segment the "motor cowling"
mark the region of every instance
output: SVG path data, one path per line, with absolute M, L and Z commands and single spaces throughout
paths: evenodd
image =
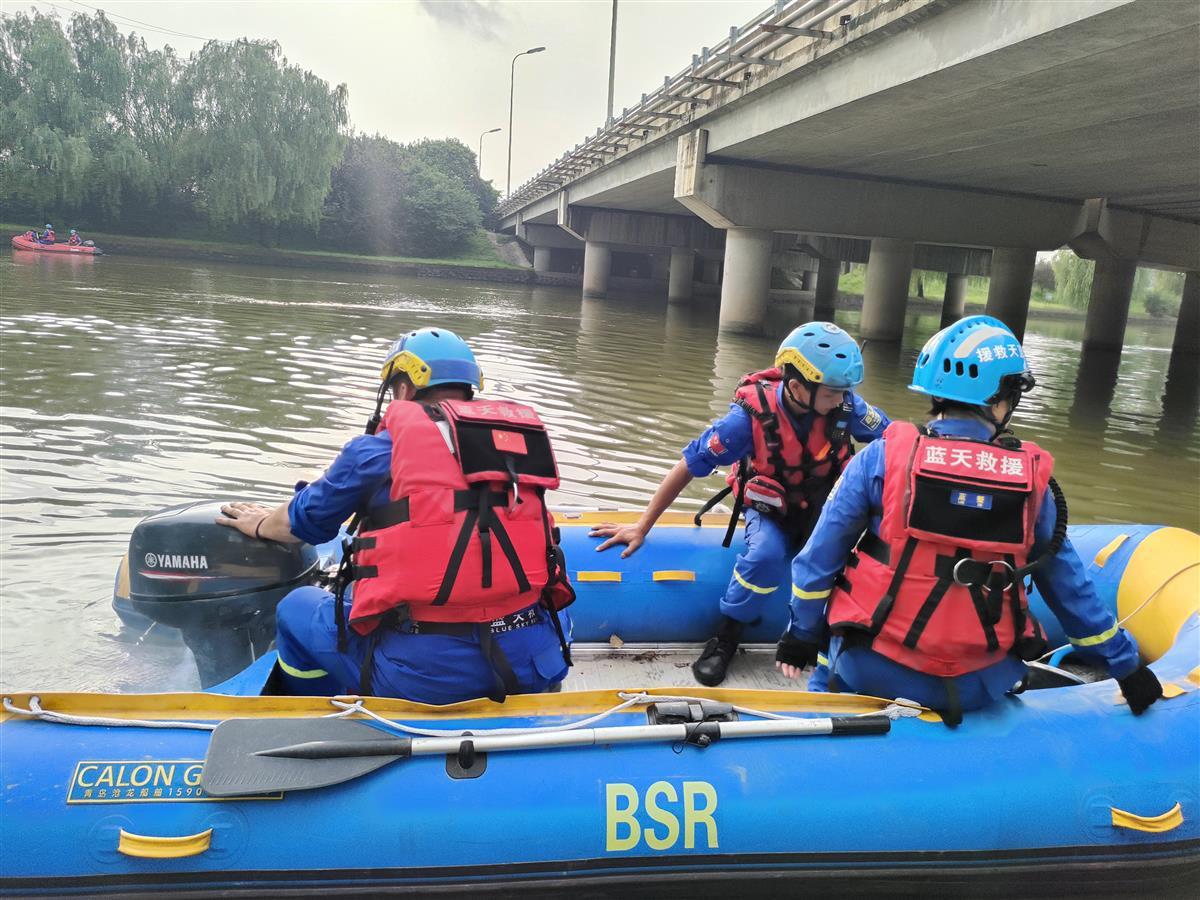
M 221 503 L 205 501 L 168 508 L 144 518 L 132 531 L 123 572 L 119 573 L 114 605 L 128 622 L 124 609 L 151 622 L 178 629 L 196 659 L 202 686 L 206 687 L 227 680 L 267 650 L 275 634 L 275 606 L 293 588 L 316 581 L 319 565 L 317 550 L 305 543 L 289 544 L 247 538 L 234 528 L 216 525 Z

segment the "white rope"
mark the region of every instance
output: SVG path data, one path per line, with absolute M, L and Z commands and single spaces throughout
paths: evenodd
M 219 723 L 134 719 L 76 715 L 43 709 L 38 696 L 31 696 L 28 709 L 17 707 L 9 697 L 3 697 L 3 709 L 9 713 L 59 724 L 84 726 L 174 728 L 213 731 Z M 572 722 L 556 725 L 484 729 L 479 733 L 492 736 L 505 735 L 531 735 L 564 732 L 588 727 L 631 708 L 658 702 L 686 702 L 703 703 L 706 699 L 691 696 L 617 692 L 622 702 L 600 713 Z M 334 719 L 361 714 L 397 732 L 426 737 L 463 737 L 463 730 L 428 729 L 397 722 L 368 709 L 361 698 L 352 703 L 330 697 L 330 701 L 339 711 L 320 717 Z M 884 715 L 893 720 L 920 715 L 923 710 L 910 701 L 899 699 L 878 711 L 858 714 L 862 716 Z M 794 717 L 731 704 L 734 712 L 764 719 L 782 720 Z
M 5 712 L 58 724 L 89 726 L 165 728 L 177 728 L 207 731 L 213 731 L 219 723 L 215 723 L 163 720 L 130 719 L 94 716 L 83 716 L 42 709 L 38 696 L 30 696 L 28 709 L 16 706 L 9 697 L 4 697 L 2 702 Z M 327 714 L 321 718 L 341 718 L 353 714 L 354 709 Z
M 1200 562 L 1193 562 L 1172 573 L 1161 585 L 1152 592 L 1131 612 L 1116 622 L 1118 629 L 1139 613 L 1152 601 L 1173 581 L 1185 572 L 1200 566 Z M 1037 659 L 1038 663 L 1065 649 L 1075 646 L 1069 642 L 1045 653 Z M 1063 674 L 1070 675 L 1061 669 Z

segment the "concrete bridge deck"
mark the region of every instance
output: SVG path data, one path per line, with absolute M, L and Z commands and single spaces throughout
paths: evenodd
M 722 326 L 755 331 L 764 315 L 771 257 L 784 233 L 813 258 L 819 311 L 831 301 L 839 261 L 867 254 L 870 262 L 862 328 L 864 338 L 899 338 L 910 269 L 935 257 L 950 275 L 991 274 L 989 310 L 1023 331 L 1036 251 L 1068 246 L 1097 262 L 1087 344 L 1120 347 L 1137 264 L 1189 271 L 1180 329 L 1196 330 L 1200 236 L 1200 1 L 1188 0 L 794 0 L 776 4 L 693 60 L 693 64 L 519 189 L 500 207 L 505 228 L 537 247 L 584 246 L 584 291 L 603 295 L 612 250 L 642 248 L 670 258 L 672 299 L 688 297 L 697 254 L 722 261 Z

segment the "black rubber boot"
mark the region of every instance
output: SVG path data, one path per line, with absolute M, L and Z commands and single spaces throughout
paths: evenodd
M 707 642 L 701 654 L 692 667 L 696 680 L 706 686 L 718 686 L 725 678 L 729 664 L 737 649 L 742 631 L 744 626 L 742 622 L 724 616 L 716 635 Z

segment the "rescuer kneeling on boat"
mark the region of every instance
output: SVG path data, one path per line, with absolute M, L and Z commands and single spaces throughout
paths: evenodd
M 1104 662 L 1136 716 L 1163 694 L 1154 672 L 1139 663 L 1137 644 L 1100 600 L 1066 534 L 1065 501 L 1051 478 L 1053 458 L 1037 445 L 1012 439 L 1006 427 L 1022 395 L 1035 386 L 1020 343 L 1004 323 L 989 316 L 970 316 L 932 336 L 919 354 L 910 389 L 932 397 L 932 419 L 924 429 L 900 421 L 889 426 L 882 439 L 851 460 L 833 491 L 805 548 L 794 560 L 790 626 L 778 644 L 777 666 L 790 678 L 815 661 L 821 641 L 829 630 L 830 686 L 881 697 L 903 697 L 941 711 L 948 724 L 957 724 L 963 711 L 987 706 L 1024 681 L 1025 661 L 1042 655 L 1045 643 L 1027 607 L 1023 576 L 1029 572 L 1078 653 Z
M 563 681 L 569 665 L 570 619 L 563 610 L 574 599 L 544 492 L 558 486 L 558 471 L 546 431 L 533 408 L 512 401 L 472 399 L 483 383 L 479 365 L 466 342 L 448 330 L 424 328 L 397 339 L 383 366 L 375 413 L 364 434 L 351 440 L 318 481 L 300 484 L 292 500 L 273 510 L 242 502 L 224 506 L 222 523 L 261 540 L 318 544 L 333 539 L 351 514 L 357 527 L 334 594 L 313 586 L 297 588 L 277 607 L 277 642 L 283 679 L 291 693 L 306 695 L 373 694 L 439 705 L 486 696 L 501 702 L 507 694 L 548 691 Z M 380 421 L 380 412 L 389 393 L 392 399 Z
M 814 322 L 799 326 L 780 344 L 773 368 L 745 375 L 740 381 L 727 414 L 713 424 L 683 450 L 682 458 L 666 476 L 637 524 L 624 526 L 605 524 L 594 529 L 590 535 L 609 538 L 596 548 L 602 551 L 615 544 L 628 544 L 623 557 L 636 551 L 658 519 L 694 477 L 708 476 L 720 465 L 733 465 L 726 489 L 711 500 L 705 510 L 732 492 L 734 508 L 724 545 L 728 546 L 743 509 L 745 513 L 745 548 L 735 562 L 731 580 L 720 604 L 721 624 L 692 667 L 697 681 L 708 686 L 721 684 L 738 646 L 743 628 L 761 618 L 764 602 L 787 578 L 788 562 L 806 540 L 831 488 L 852 452 L 851 439 L 866 443 L 882 435 L 889 418 L 852 392 L 865 376 L 862 355 L 853 337 L 831 322 Z

